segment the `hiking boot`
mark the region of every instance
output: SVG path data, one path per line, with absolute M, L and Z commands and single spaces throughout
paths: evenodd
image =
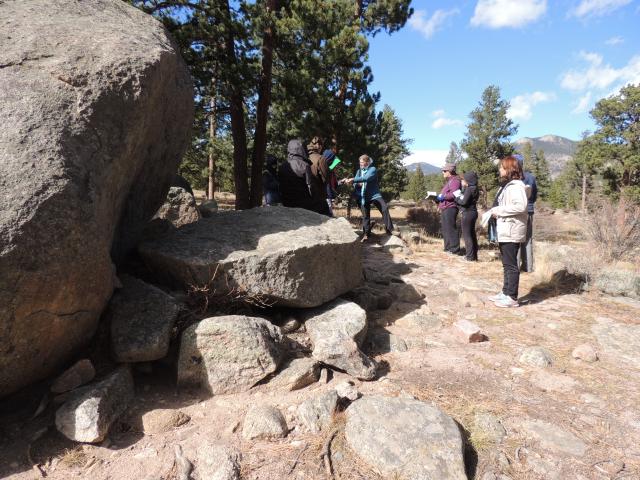
M 520 306 L 517 300 L 515 300 L 510 297 L 505 295 L 503 298 L 494 302 L 495 306 L 503 308 L 513 308 L 518 307 Z
M 506 297 L 507 297 L 501 290 L 500 292 L 494 295 L 488 297 L 488 300 L 492 302 L 495 302 L 501 300 Z

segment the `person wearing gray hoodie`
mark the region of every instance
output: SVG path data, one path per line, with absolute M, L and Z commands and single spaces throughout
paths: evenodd
M 287 151 L 287 160 L 282 163 L 278 172 L 278 176 L 280 187 L 280 193 L 283 205 L 287 207 L 295 207 L 315 211 L 319 211 L 316 207 L 312 193 L 313 178 L 311 170 L 311 164 L 308 159 L 306 150 L 300 140 L 295 139 L 288 142 Z

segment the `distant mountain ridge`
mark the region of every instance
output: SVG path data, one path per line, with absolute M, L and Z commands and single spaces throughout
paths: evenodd
M 417 162 L 406 165 L 405 168 L 406 170 L 411 173 L 415 172 L 419 166 L 422 171 L 423 175 L 428 175 L 441 172 L 441 168 L 425 162 Z
M 567 138 L 555 135 L 545 135 L 535 138 L 525 137 L 518 139 L 514 142 L 516 149 L 521 152 L 526 143 L 531 143 L 534 152 L 542 149 L 549 165 L 552 178 L 557 177 L 575 154 L 577 148 L 578 142 Z

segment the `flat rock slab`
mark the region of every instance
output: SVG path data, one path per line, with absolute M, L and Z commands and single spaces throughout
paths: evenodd
M 115 293 L 110 302 L 106 313 L 106 317 L 110 323 L 112 348 L 114 359 L 119 362 L 143 362 L 157 360 L 167 356 L 172 330 L 180 312 L 180 307 L 172 297 L 156 287 L 140 280 L 129 276 L 121 277 L 123 287 Z
M 158 239 L 139 245 L 139 252 L 149 267 L 170 282 L 184 286 L 205 285 L 220 294 L 233 290 L 260 297 L 264 300 L 284 306 L 299 307 L 316 307 L 358 286 L 362 280 L 361 246 L 347 219 L 333 219 L 307 210 L 282 207 L 269 207 L 238 211 L 224 211 L 169 233 Z
M 255 384 L 277 369 L 281 356 L 282 337 L 279 328 L 262 318 L 232 315 L 207 318 L 184 330 L 181 340 L 178 367 L 178 385 L 183 386 L 202 386 L 214 394 L 236 393 L 249 390 Z
M 532 438 L 538 442 L 542 448 L 551 452 L 560 452 L 578 457 L 582 457 L 586 451 L 587 447 L 585 443 L 571 433 L 555 425 L 539 420 L 529 420 L 521 423 L 521 426 L 527 436 Z
M 529 347 L 524 350 L 519 359 L 520 362 L 528 365 L 542 368 L 551 366 L 553 364 L 554 360 L 550 352 L 546 348 L 538 346 L 532 346 L 534 347 Z
M 366 334 L 367 326 L 366 312 L 355 303 L 343 300 L 336 300 L 320 308 L 305 312 L 304 317 L 306 329 L 310 336 L 313 347 L 313 358 L 321 362 L 344 371 L 357 378 L 367 380 L 375 379 L 376 371 L 376 364 L 360 350 L 359 346 L 362 342 Z
M 66 437 L 74 441 L 90 443 L 99 443 L 105 438 L 112 423 L 125 412 L 134 396 L 134 385 L 130 370 L 126 367 L 121 367 L 100 382 L 78 389 L 71 393 L 69 399 L 56 411 L 55 422 L 56 428 Z
M 317 433 L 328 426 L 331 423 L 333 415 L 336 409 L 339 398 L 338 394 L 335 390 L 331 390 L 321 395 L 310 399 L 298 406 L 297 415 L 303 426 L 313 433 Z
M 368 464 L 381 472 L 385 478 L 396 478 L 405 480 L 467 480 L 464 463 L 462 438 L 457 425 L 453 419 L 434 406 L 413 399 L 372 396 L 355 401 L 346 411 L 347 420 L 345 433 L 347 442 L 351 449 Z
M 618 323 L 606 318 L 598 318 L 596 324 L 592 326 L 592 330 L 596 337 L 604 353 L 611 356 L 614 361 L 622 360 L 640 370 L 640 331 L 640 325 L 631 325 Z

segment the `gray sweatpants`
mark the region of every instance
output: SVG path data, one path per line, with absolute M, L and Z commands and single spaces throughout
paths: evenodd
M 520 265 L 520 269 L 525 272 L 534 272 L 533 247 L 533 240 L 532 236 L 533 232 L 533 213 L 528 213 L 526 241 L 520 244 L 520 248 L 518 252 L 518 265 Z

